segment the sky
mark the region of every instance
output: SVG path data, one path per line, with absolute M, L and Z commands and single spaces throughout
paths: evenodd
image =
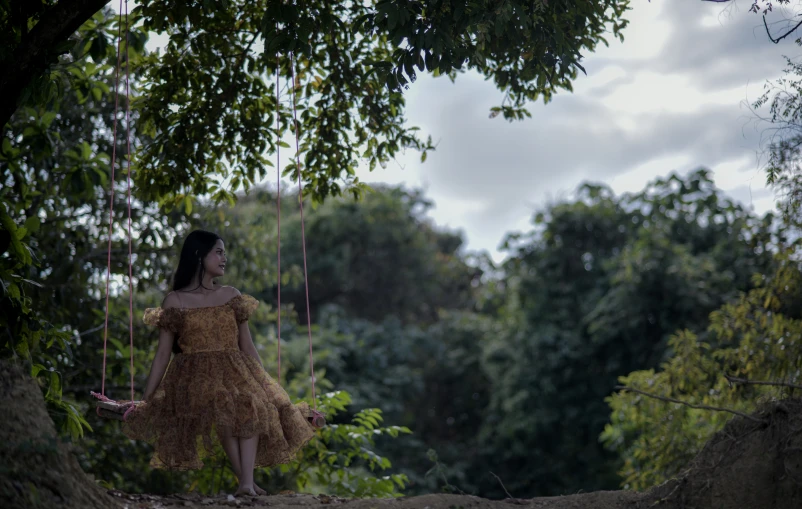
M 766 124 L 757 124 L 754 112 L 748 106 L 762 93 L 766 81 L 780 77 L 785 66 L 784 53 L 793 58 L 800 50 L 790 37 L 775 46 L 766 36 L 760 16 L 747 11 L 753 0 L 724 5 L 696 0 L 633 0 L 623 43 L 609 37 L 610 48 L 602 46 L 582 61 L 588 75 L 578 75 L 573 93 L 561 91 L 546 106 L 540 101 L 529 108 L 533 118 L 509 123 L 500 117 L 488 119 L 489 108 L 501 101 L 501 93 L 477 74 L 461 75 L 453 85 L 447 78 L 420 77 L 407 93 L 407 120 L 432 136 L 438 147 L 420 164 L 418 153 L 408 153 L 386 169 L 359 172 L 364 181 L 397 183 L 423 188 L 436 205 L 430 214 L 436 224 L 463 231 L 469 250 L 486 250 L 498 261 L 504 257 L 497 248 L 507 232 L 529 230 L 532 214 L 554 200 L 565 199 L 584 181 L 604 182 L 617 193 L 641 191 L 650 180 L 676 172 L 684 175 L 702 166 L 712 170 L 717 187 L 761 214 L 774 207 L 773 193 L 765 187 L 765 175 L 760 166 L 760 135 Z
M 438 148 L 421 164 L 419 152 L 408 151 L 385 169 L 360 169 L 357 174 L 364 182 L 398 184 L 421 189 L 436 204 L 429 214 L 436 225 L 462 231 L 468 251 L 486 251 L 498 262 L 505 256 L 497 249 L 507 233 L 529 230 L 533 214 L 555 200 L 568 199 L 583 181 L 607 183 L 616 193 L 641 191 L 650 180 L 676 172 L 683 175 L 702 166 L 712 171 L 717 187 L 762 215 L 774 207 L 773 193 L 766 187 L 760 136 L 765 128 L 749 105 L 762 94 L 766 83 L 780 77 L 785 67 L 784 55 L 795 57 L 802 52 L 791 37 L 775 45 L 766 37 L 761 17 L 748 11 L 753 0 L 736 0 L 725 4 L 695 0 L 633 0 L 623 43 L 609 35 L 610 47 L 600 46 L 582 60 L 588 76 L 580 74 L 574 83 L 574 92 L 559 91 L 549 104 L 533 103 L 529 108 L 533 118 L 510 123 L 500 117 L 489 119 L 489 109 L 501 102 L 501 93 L 476 73 L 461 74 L 456 81 L 422 75 L 406 92 L 408 124 L 420 127 L 423 137 L 431 135 Z M 796 1 L 793 9 L 776 9 L 769 20 L 790 18 L 801 9 Z M 164 44 L 157 36 L 148 46 Z

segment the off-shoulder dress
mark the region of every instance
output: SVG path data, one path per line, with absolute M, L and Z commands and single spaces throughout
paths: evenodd
M 314 435 L 314 429 L 307 420 L 310 410 L 306 403 L 293 404 L 284 389 L 268 375 L 256 359 L 240 350 L 238 344 L 238 328 L 258 306 L 258 301 L 249 295 L 238 295 L 221 306 L 197 308 L 150 308 L 145 311 L 144 323 L 173 331 L 182 351 L 174 356 L 158 388 L 149 400 L 136 407 L 122 427 L 128 438 L 147 441 L 155 447 L 150 467 L 177 470 L 201 469 L 205 458 L 221 451 L 217 446 L 222 436 L 248 437 L 259 436 L 256 467 L 265 467 L 291 462 L 297 453 Z

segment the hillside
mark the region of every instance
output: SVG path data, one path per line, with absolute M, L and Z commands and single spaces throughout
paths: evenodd
M 237 498 L 226 496 L 209 497 L 195 494 L 163 496 L 132 494 L 104 490 L 86 476 L 73 456 L 69 446 L 59 441 L 53 424 L 46 411 L 41 393 L 35 382 L 18 367 L 5 361 L 0 364 L 0 442 L 0 456 L 3 460 L 0 476 L 0 495 L 6 508 L 114 509 L 123 507 L 149 509 L 180 507 L 211 509 L 233 507 L 266 507 L 281 508 L 347 505 L 349 509 L 457 509 L 510 508 L 514 506 L 543 509 L 643 509 L 657 505 L 665 509 L 783 509 L 802 506 L 802 399 L 792 399 L 764 404 L 750 419 L 738 417 L 733 419 L 706 446 L 679 477 L 643 493 L 620 491 L 585 493 L 567 496 L 527 499 L 489 500 L 467 495 L 434 494 L 394 499 L 345 499 L 320 495 L 286 493 L 272 496 Z

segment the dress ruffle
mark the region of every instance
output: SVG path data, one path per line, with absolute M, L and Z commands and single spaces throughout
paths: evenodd
M 235 297 L 229 301 L 229 305 L 234 309 L 236 320 L 238 324 L 242 323 L 248 320 L 251 315 L 259 305 L 259 301 L 252 296 L 243 294 Z
M 145 324 L 166 329 L 176 334 L 180 333 L 183 317 L 181 314 L 181 310 L 177 308 L 147 308 L 144 313 L 143 320 Z
M 146 441 L 155 446 L 151 467 L 181 470 L 199 469 L 203 467 L 202 458 L 215 454 L 220 438 L 225 436 L 246 437 L 259 436 L 256 467 L 267 467 L 291 462 L 297 453 L 314 435 L 314 429 L 307 420 L 310 410 L 306 403 L 292 404 L 287 394 L 264 370 L 254 358 L 237 349 L 176 356 L 159 388 L 151 399 L 138 406 L 123 425 L 123 431 L 129 438 Z
M 183 312 L 190 310 L 205 309 L 203 308 L 163 308 L 159 307 L 145 309 L 143 320 L 146 325 L 148 325 L 166 329 L 177 334 L 181 332 L 184 316 Z M 207 309 L 221 308 L 227 306 L 233 309 L 235 314 L 236 322 L 240 324 L 248 320 L 250 316 L 259 305 L 259 301 L 250 295 L 242 294 L 234 297 L 224 304 L 220 306 L 215 306 Z

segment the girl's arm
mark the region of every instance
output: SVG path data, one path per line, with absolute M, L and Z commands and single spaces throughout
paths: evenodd
M 247 320 L 239 325 L 239 338 L 238 342 L 240 350 L 254 357 L 261 366 L 263 367 L 261 359 L 254 345 Z
M 174 339 L 174 333 L 166 329 L 160 329 L 159 337 L 159 341 L 156 354 L 152 363 L 151 370 L 143 397 L 145 401 L 150 399 L 158 387 L 162 379 L 170 361 Z

